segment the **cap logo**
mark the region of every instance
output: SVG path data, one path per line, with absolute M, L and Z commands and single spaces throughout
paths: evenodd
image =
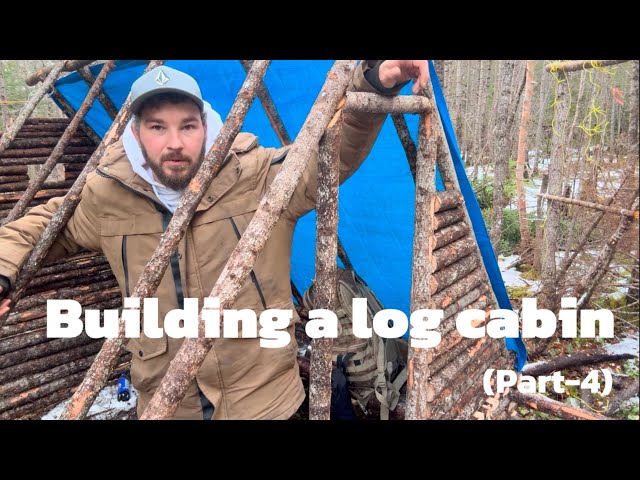
M 170 80 L 168 76 L 167 76 L 161 69 L 155 79 L 155 81 L 158 85 L 162 85 L 166 84 Z

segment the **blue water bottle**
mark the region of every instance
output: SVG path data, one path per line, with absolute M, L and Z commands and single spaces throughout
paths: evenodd
M 118 401 L 127 402 L 130 398 L 130 392 L 129 388 L 128 381 L 124 373 L 122 373 L 118 380 L 117 397 Z

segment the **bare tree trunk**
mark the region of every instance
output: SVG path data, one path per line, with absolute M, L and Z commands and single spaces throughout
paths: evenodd
M 535 61 L 528 59 L 526 67 L 526 82 L 520 126 L 516 172 L 516 184 L 518 200 L 518 208 L 521 239 L 520 250 L 523 251 L 530 246 L 531 241 L 526 209 L 526 203 L 524 187 L 524 175 L 525 165 L 528 147 L 527 142 L 528 125 L 530 113 L 531 99 L 533 92 L 534 73 Z
M 551 201 L 547 207 L 547 216 L 544 227 L 544 236 L 542 254 L 542 264 L 541 281 L 542 285 L 540 307 L 554 311 L 557 302 L 556 281 L 556 254 L 560 230 L 560 203 Z M 566 75 L 557 85 L 556 103 L 554 115 L 554 129 L 552 141 L 552 153 L 549 165 L 549 176 L 548 193 L 558 196 L 562 194 L 562 173 L 565 155 L 567 124 L 566 126 L 569 108 L 567 95 L 569 91 Z
M 517 113 L 522 99 L 525 86 L 526 74 L 526 62 L 522 61 L 516 61 L 515 64 L 512 82 L 512 91 L 509 105 L 508 124 L 511 127 L 507 131 L 507 145 L 508 157 L 509 159 L 517 157 L 517 127 L 518 123 L 516 120 Z
M 540 84 L 539 103 L 538 122 L 535 135 L 534 146 L 536 153 L 533 169 L 533 175 L 536 176 L 538 175 L 539 160 L 546 150 L 543 145 L 543 138 L 542 133 L 545 119 L 549 93 L 550 89 L 549 84 L 551 75 L 547 74 L 543 70 Z
M 497 131 L 496 132 L 496 151 L 493 189 L 493 201 L 492 222 L 490 236 L 491 242 L 495 251 L 498 252 L 502 234 L 503 210 L 507 202 L 504 196 L 504 186 L 508 179 L 509 158 L 507 133 L 510 129 L 509 118 L 509 102 L 511 95 L 511 83 L 516 61 L 508 60 L 503 63 L 500 74 L 501 78 L 501 88 L 496 120 Z
M 456 136 L 459 140 L 461 138 L 463 125 L 461 120 L 462 92 L 462 76 L 463 65 L 464 61 L 460 60 L 456 60 L 455 63 L 456 67 L 455 88 L 455 109 L 454 114 L 452 117 L 454 124 L 453 124 L 455 131 Z

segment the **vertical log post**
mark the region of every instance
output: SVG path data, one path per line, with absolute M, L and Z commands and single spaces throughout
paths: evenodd
M 325 309 L 335 312 L 337 299 L 336 282 L 337 229 L 338 219 L 339 159 L 342 124 L 342 113 L 340 110 L 333 118 L 319 144 L 316 230 L 316 279 L 318 308 Z M 330 420 L 332 358 L 333 338 L 320 338 L 314 340 L 311 356 L 309 391 L 309 420 Z
M 435 168 L 437 160 L 436 137 L 433 133 L 433 113 L 419 115 L 419 136 L 416 167 L 416 195 L 411 298 L 411 312 L 431 307 L 431 276 L 432 272 L 431 257 L 433 247 L 435 243 L 434 230 Z M 432 350 L 410 346 L 408 360 L 407 401 L 405 419 L 427 419 L 431 417 L 431 409 L 429 404 L 433 399 L 433 391 L 429 383 L 430 377 L 429 368 L 432 358 Z

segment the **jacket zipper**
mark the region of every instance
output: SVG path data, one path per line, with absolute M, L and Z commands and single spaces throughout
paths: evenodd
M 128 273 L 127 254 L 127 236 L 123 234 L 121 252 L 123 268 L 124 273 L 125 291 L 125 297 L 129 297 L 129 277 Z

